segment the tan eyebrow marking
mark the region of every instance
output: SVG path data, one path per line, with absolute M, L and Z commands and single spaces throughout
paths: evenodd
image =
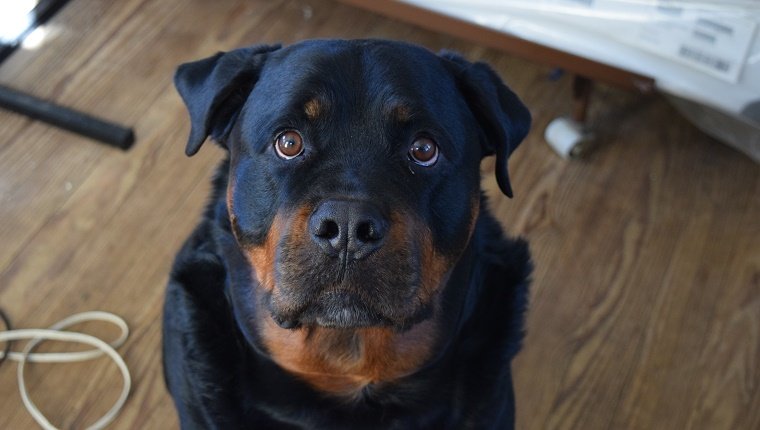
M 412 114 L 412 110 L 408 105 L 402 104 L 396 104 L 391 107 L 389 111 L 391 117 L 395 120 L 399 122 L 408 122 L 411 118 Z
M 313 98 L 306 102 L 304 106 L 304 111 L 307 116 L 308 120 L 315 120 L 319 117 L 323 110 L 323 106 L 319 99 Z

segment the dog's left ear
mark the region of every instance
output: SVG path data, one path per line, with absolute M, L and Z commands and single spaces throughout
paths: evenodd
M 530 129 L 531 115 L 523 103 L 502 81 L 499 77 L 487 64 L 480 62 L 472 63 L 456 54 L 444 51 L 439 54 L 445 61 L 446 66 L 451 70 L 455 77 L 459 88 L 482 129 L 481 144 L 484 156 L 496 154 L 496 177 L 498 185 L 504 194 L 511 198 L 513 195 L 507 171 L 507 159 L 525 137 Z
M 241 109 L 257 80 L 266 59 L 266 54 L 280 48 L 279 46 L 258 45 L 226 52 L 221 52 L 211 57 L 198 61 L 182 64 L 177 70 L 174 77 L 174 83 L 189 111 L 191 122 L 191 130 L 185 152 L 190 157 L 196 153 L 209 135 L 218 143 L 225 147 L 225 141 Z

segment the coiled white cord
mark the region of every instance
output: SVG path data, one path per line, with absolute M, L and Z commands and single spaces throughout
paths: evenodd
M 30 339 L 22 352 L 9 352 L 7 358 L 18 362 L 17 379 L 22 400 L 28 411 L 39 425 L 46 430 L 56 430 L 56 427 L 52 425 L 31 400 L 28 394 L 24 377 L 25 362 L 38 362 L 53 363 L 74 362 L 94 359 L 104 354 L 108 355 L 115 363 L 119 367 L 124 381 L 122 391 L 118 399 L 108 412 L 86 429 L 90 430 L 101 429 L 108 425 L 119 413 L 127 399 L 131 386 L 131 377 L 125 362 L 115 349 L 123 345 L 129 335 L 129 329 L 125 321 L 116 315 L 110 313 L 98 311 L 93 311 L 75 314 L 58 322 L 47 329 L 23 329 L 0 331 L 0 342 Z M 121 331 L 120 336 L 109 344 L 98 338 L 87 334 L 61 330 L 72 325 L 88 321 L 100 321 L 115 324 Z M 54 340 L 87 344 L 96 348 L 91 350 L 76 352 L 48 353 L 31 353 L 33 349 L 44 340 Z M 4 358 L 5 352 L 0 350 L 0 359 Z

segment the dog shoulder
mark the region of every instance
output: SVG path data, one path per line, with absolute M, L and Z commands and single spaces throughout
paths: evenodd
M 229 405 L 237 404 L 234 392 L 226 387 L 235 387 L 234 372 L 225 371 L 236 367 L 239 343 L 229 307 L 224 297 L 227 271 L 214 239 L 216 226 L 212 220 L 205 216 L 178 253 L 173 266 L 166 292 L 163 321 L 163 354 L 165 382 L 174 396 L 183 428 L 238 428 L 240 413 Z
M 484 338 L 501 340 L 498 344 L 488 341 L 494 350 L 500 350 L 506 355 L 505 359 L 510 359 L 519 351 L 524 334 L 524 319 L 528 306 L 530 277 L 533 268 L 528 243 L 520 238 L 510 238 L 505 235 L 499 224 L 490 213 L 484 212 L 480 216 L 473 239 L 479 250 L 479 263 L 481 268 L 480 293 L 474 313 L 477 325 Z

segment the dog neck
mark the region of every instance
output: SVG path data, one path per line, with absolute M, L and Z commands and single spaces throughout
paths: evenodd
M 428 319 L 413 326 L 403 333 L 387 327 L 372 327 L 348 329 L 330 328 L 316 326 L 285 329 L 279 327 L 269 316 L 260 318 L 259 333 L 270 356 L 278 365 L 319 391 L 347 398 L 358 398 L 365 387 L 394 381 L 414 373 L 422 367 L 433 354 L 436 342 L 437 324 L 435 319 Z

